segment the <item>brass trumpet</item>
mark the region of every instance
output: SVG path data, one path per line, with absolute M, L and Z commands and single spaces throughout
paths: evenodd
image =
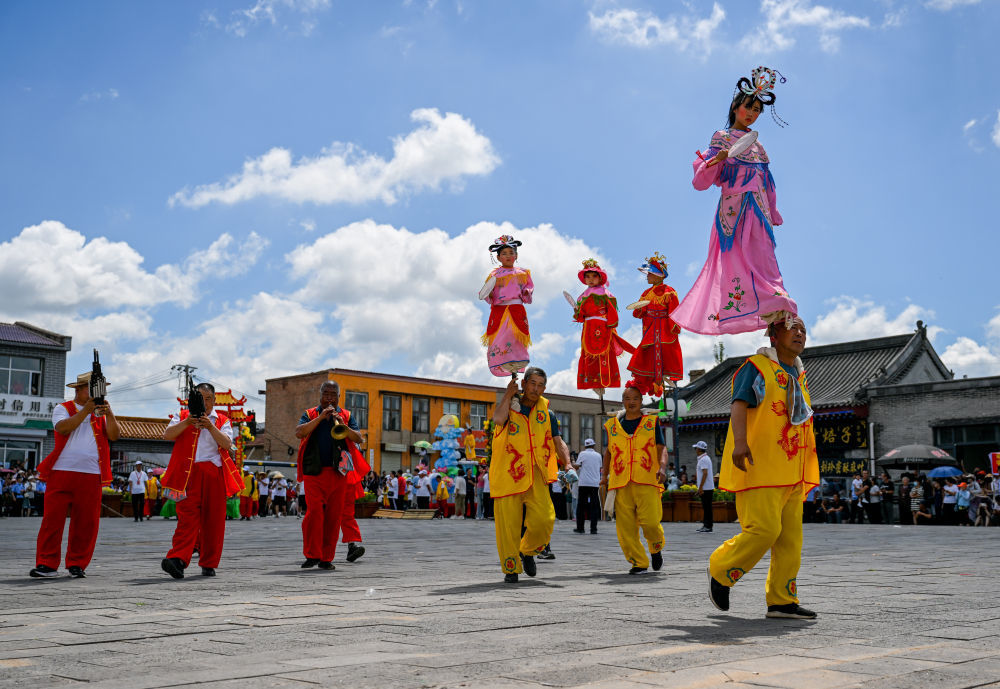
M 342 423 L 338 423 L 334 425 L 331 431 L 331 437 L 335 440 L 342 440 L 346 438 L 348 433 L 348 426 Z

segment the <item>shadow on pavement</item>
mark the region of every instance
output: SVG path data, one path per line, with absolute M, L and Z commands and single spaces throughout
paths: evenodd
M 749 619 L 723 614 L 713 614 L 706 617 L 707 624 L 699 625 L 654 625 L 655 628 L 683 633 L 682 640 L 687 641 L 716 644 L 727 641 L 734 644 L 741 643 L 750 643 L 762 638 L 776 638 L 792 634 L 815 625 L 816 620 L 793 620 Z M 677 641 L 679 637 L 673 635 L 662 637 L 666 641 Z

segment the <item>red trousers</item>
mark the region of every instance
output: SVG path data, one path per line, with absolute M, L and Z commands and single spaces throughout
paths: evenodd
M 302 522 L 303 542 L 303 554 L 308 559 L 318 559 L 324 562 L 329 562 L 333 560 L 340 531 L 347 486 L 347 479 L 332 467 L 324 467 L 318 476 L 305 476 L 303 481 L 306 498 L 307 510 Z
M 196 462 L 193 466 L 186 490 L 187 498 L 176 503 L 177 524 L 168 558 L 179 558 L 185 567 L 189 566 L 196 543 L 199 551 L 199 566 L 214 569 L 219 565 L 223 548 L 226 520 L 226 499 L 223 469 L 210 462 Z
M 352 485 L 345 493 L 341 521 L 342 543 L 356 543 L 363 542 L 358 523 L 355 517 L 355 491 Z
M 240 504 L 239 509 L 241 517 L 252 517 L 254 513 L 253 508 L 255 501 L 251 496 L 240 496 Z
M 66 557 L 66 567 L 78 566 L 85 570 L 91 561 L 97 540 L 101 508 L 101 476 L 96 474 L 55 470 L 51 472 L 45 497 L 45 509 L 37 539 L 36 554 L 36 565 L 44 565 L 53 569 L 59 569 L 63 531 L 68 510 L 70 517 L 70 523 Z

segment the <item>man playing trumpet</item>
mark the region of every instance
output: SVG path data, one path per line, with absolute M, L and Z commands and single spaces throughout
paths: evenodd
M 319 567 L 328 570 L 336 569 L 332 562 L 341 528 L 341 519 L 349 477 L 355 467 L 365 462 L 357 446 L 364 442 L 357 423 L 348 410 L 339 408 L 339 384 L 329 379 L 320 386 L 320 400 L 317 407 L 305 410 L 294 434 L 300 439 L 298 457 L 298 480 L 303 482 L 308 510 L 302 521 L 304 563 L 301 568 Z

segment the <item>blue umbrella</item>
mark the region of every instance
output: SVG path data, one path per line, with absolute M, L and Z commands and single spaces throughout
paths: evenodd
M 962 471 L 956 467 L 952 466 L 941 466 L 933 469 L 927 473 L 927 476 L 934 478 L 941 478 L 961 475 Z

